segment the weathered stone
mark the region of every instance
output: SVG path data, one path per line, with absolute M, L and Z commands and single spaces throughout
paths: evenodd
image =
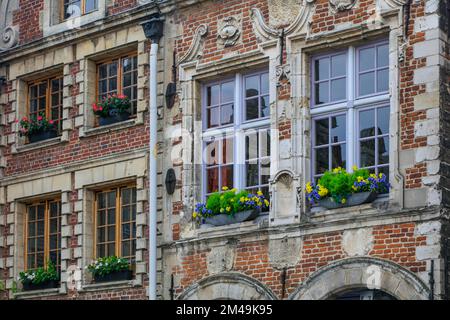
M 351 257 L 356 256 L 362 256 L 368 254 L 373 247 L 373 242 L 374 240 L 372 232 L 373 232 L 372 228 L 366 228 L 364 229 L 348 230 L 344 231 L 342 239 L 342 246 L 344 251 L 347 255 Z

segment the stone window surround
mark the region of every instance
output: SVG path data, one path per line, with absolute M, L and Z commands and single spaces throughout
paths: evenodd
M 9 211 L 7 215 L 7 226 L 10 230 L 10 234 L 7 238 L 7 245 L 10 255 L 7 259 L 6 267 L 9 269 L 9 277 L 6 282 L 6 289 L 13 289 L 13 282 L 17 281 L 20 272 L 25 271 L 24 260 L 24 216 L 26 213 L 27 204 L 31 201 L 54 198 L 61 198 L 61 281 L 58 290 L 59 293 L 65 293 L 66 288 L 64 281 L 67 268 L 67 261 L 71 255 L 67 255 L 68 245 L 70 241 L 70 235 L 63 234 L 63 230 L 70 228 L 69 223 L 69 216 L 71 212 L 69 200 L 70 198 L 70 174 L 61 174 L 56 176 L 47 176 L 30 180 L 23 181 L 16 184 L 9 185 L 7 188 L 10 195 L 7 200 L 9 204 Z
M 389 80 L 390 94 L 388 99 L 390 106 L 390 130 L 389 137 L 390 141 L 389 152 L 390 161 L 389 170 L 389 179 L 392 187 L 389 194 L 389 205 L 396 206 L 403 208 L 403 177 L 399 171 L 399 154 L 400 142 L 398 137 L 399 129 L 399 105 L 398 90 L 399 84 L 398 73 L 399 37 L 401 34 L 397 26 L 397 21 L 394 19 L 390 21 L 390 30 L 386 28 L 382 30 L 374 30 L 372 35 L 368 34 L 362 44 L 374 43 L 379 40 L 388 38 L 389 46 Z M 344 48 L 361 43 L 361 34 L 356 32 L 344 40 L 338 38 L 336 34 L 323 35 L 320 39 L 322 40 L 322 45 L 318 42 L 308 42 L 300 38 L 292 38 L 292 47 L 296 49 L 296 54 L 291 58 L 301 62 L 292 65 L 293 83 L 304 84 L 303 88 L 297 85 L 292 85 L 292 95 L 296 100 L 303 101 L 308 101 L 311 93 L 310 69 L 311 57 L 330 50 L 330 47 L 339 47 Z M 298 161 L 305 162 L 304 168 L 305 172 L 302 178 L 302 186 L 308 181 L 312 175 L 311 168 L 311 142 L 312 113 L 309 103 L 303 103 L 304 107 L 300 110 L 296 111 L 300 120 L 298 124 L 292 128 L 293 132 L 298 131 L 298 133 L 292 133 L 295 139 L 292 143 L 298 145 L 300 150 L 304 148 L 303 157 Z M 313 208 L 311 212 L 322 211 L 327 211 L 321 208 Z M 302 138 L 299 132 L 307 132 L 308 136 Z M 303 196 L 303 208 L 306 208 L 306 200 Z M 382 197 L 379 201 L 386 201 L 386 197 Z M 325 45 L 323 45 L 325 38 L 329 38 Z
M 45 37 L 53 35 L 59 33 L 79 28 L 83 26 L 92 22 L 105 18 L 107 9 L 106 10 L 108 0 L 97 0 L 97 4 L 98 6 L 97 10 L 88 13 L 77 17 L 61 21 L 61 4 L 64 2 L 60 0 L 44 0 L 43 21 L 43 36 Z
M 148 107 L 145 99 L 146 83 L 145 66 L 148 65 L 148 58 L 144 51 L 144 41 L 130 43 L 111 49 L 104 50 L 85 56 L 80 62 L 80 70 L 81 76 L 76 76 L 76 82 L 79 83 L 80 92 L 76 99 L 78 106 L 79 113 L 75 120 L 75 127 L 79 127 L 79 134 L 80 138 L 86 137 L 132 126 L 144 124 L 144 113 Z M 137 109 L 136 116 L 126 121 L 116 123 L 109 125 L 95 127 L 95 116 L 92 111 L 92 105 L 96 100 L 96 85 L 97 61 L 114 54 L 120 53 L 137 53 L 138 62 L 137 97 Z
M 191 155 L 194 155 L 194 164 L 202 164 L 202 120 L 202 84 L 223 78 L 224 74 L 251 73 L 251 71 L 268 70 L 270 79 L 269 92 L 270 117 L 268 123 L 270 130 L 276 130 L 276 113 L 274 109 L 276 96 L 275 73 L 275 67 L 277 60 L 277 53 L 274 49 L 269 55 L 262 55 L 260 51 L 256 51 L 246 54 L 223 59 L 218 62 L 200 65 L 195 61 L 181 64 L 180 79 L 182 96 L 180 98 L 181 102 L 180 107 L 183 113 L 182 131 L 190 133 L 189 138 L 183 137 L 182 141 L 183 149 L 183 163 L 192 163 Z M 200 165 L 194 165 L 184 168 L 182 187 L 183 201 L 189 210 L 193 210 L 195 203 L 202 201 L 202 170 L 195 170 Z M 278 168 L 277 146 L 278 139 L 277 134 L 271 141 L 270 171 L 272 177 Z M 193 211 L 189 211 L 186 216 L 190 216 Z
M 81 282 L 79 288 L 80 290 L 89 289 L 92 285 L 92 281 L 91 274 L 84 268 L 94 260 L 93 239 L 94 226 L 93 223 L 93 208 L 94 195 L 96 190 L 121 184 L 134 184 L 136 187 L 136 258 L 135 278 L 129 282 L 131 286 L 139 286 L 143 285 L 143 277 L 146 272 L 146 263 L 145 259 L 146 239 L 145 231 L 146 217 L 146 212 L 144 212 L 144 201 L 147 201 L 147 190 L 144 185 L 145 171 L 145 158 L 131 160 L 100 164 L 100 166 L 76 172 L 75 179 L 75 188 L 78 193 L 78 199 L 74 205 L 74 210 L 78 216 L 78 222 L 75 228 L 75 234 L 78 238 L 78 247 L 74 249 L 74 257 L 77 261 L 76 267 L 81 270 Z M 94 170 L 97 172 L 106 172 L 99 175 L 89 174 L 90 170 Z M 82 182 L 80 178 L 83 175 L 86 175 Z M 130 167 L 134 167 L 131 169 L 125 169 Z
M 69 130 L 71 130 L 71 121 L 68 117 L 70 105 L 63 104 L 63 109 L 62 128 L 61 133 L 58 137 L 33 143 L 26 143 L 26 137 L 20 137 L 18 129 L 20 124 L 14 122 L 15 118 L 20 120 L 23 117 L 28 115 L 27 105 L 28 93 L 28 82 L 37 78 L 45 77 L 49 74 L 61 74 L 65 79 L 69 72 L 69 68 L 61 64 L 59 64 L 52 67 L 36 71 L 29 74 L 23 75 L 13 80 L 13 88 L 16 88 L 12 93 L 12 108 L 15 112 L 15 116 L 13 120 L 12 115 L 14 114 L 10 114 L 8 120 L 11 124 L 13 128 L 12 133 L 8 138 L 10 143 L 12 143 L 12 153 L 18 153 L 32 150 L 68 141 L 69 137 Z M 63 79 L 63 99 L 66 99 L 69 95 L 69 88 Z

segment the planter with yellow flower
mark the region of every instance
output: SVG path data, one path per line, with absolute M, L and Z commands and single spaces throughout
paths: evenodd
M 244 190 L 238 192 L 235 188 L 230 190 L 226 187 L 222 187 L 222 192 L 216 192 L 208 196 L 206 203 L 197 203 L 192 217 L 199 222 L 216 226 L 227 225 L 252 220 L 259 216 L 260 212 L 268 208 L 270 203 L 259 190 L 256 195 Z
M 306 186 L 306 196 L 308 201 L 312 204 L 318 203 L 319 205 L 328 209 L 333 209 L 343 207 L 348 207 L 372 202 L 377 198 L 378 194 L 388 192 L 390 186 L 386 176 L 382 173 L 377 175 L 370 172 L 366 169 L 353 168 L 353 172 L 349 173 L 344 169 L 339 167 L 327 172 L 318 180 L 317 185 L 308 182 Z

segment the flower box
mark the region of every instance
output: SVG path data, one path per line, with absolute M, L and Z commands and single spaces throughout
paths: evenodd
M 29 135 L 28 138 L 30 143 L 33 143 L 49 139 L 57 137 L 57 132 L 54 130 L 48 130 L 46 131 L 41 131 L 35 132 Z
M 24 282 L 23 285 L 23 290 L 26 291 L 44 290 L 47 289 L 58 288 L 59 286 L 59 281 L 55 280 L 50 280 L 52 281 L 48 281 L 38 284 L 34 284 L 31 282 Z
M 132 271 L 130 270 L 122 270 L 103 275 L 94 274 L 94 279 L 96 283 L 110 282 L 119 281 L 131 280 L 132 278 Z
M 370 192 L 364 192 L 351 194 L 347 199 L 347 200 L 344 204 L 335 202 L 331 197 L 327 197 L 319 200 L 318 203 L 320 206 L 329 209 L 333 209 L 354 206 L 372 202 L 378 197 L 378 193 L 374 191 Z
M 205 220 L 204 218 L 206 224 L 210 224 L 215 226 L 219 226 L 226 225 L 248 221 L 252 220 L 259 216 L 259 211 L 255 210 L 245 210 L 247 211 L 238 212 L 233 215 L 223 214 L 221 214 L 209 217 L 205 217 Z
M 130 116 L 130 113 L 126 112 L 121 112 L 123 113 L 114 113 L 109 115 L 111 116 L 103 117 L 99 117 L 99 125 L 101 126 L 108 125 L 124 121 L 128 120 Z

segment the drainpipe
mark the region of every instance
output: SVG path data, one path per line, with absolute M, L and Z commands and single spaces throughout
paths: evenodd
M 157 60 L 158 44 L 163 32 L 163 22 L 158 13 L 151 16 L 149 20 L 141 23 L 146 37 L 151 40 L 151 45 L 149 61 L 150 72 L 149 79 L 149 128 L 150 132 L 149 151 L 149 195 L 148 204 L 149 210 L 148 214 L 149 228 L 149 240 L 148 244 L 149 264 L 149 300 L 156 300 L 157 266 L 157 176 Z

